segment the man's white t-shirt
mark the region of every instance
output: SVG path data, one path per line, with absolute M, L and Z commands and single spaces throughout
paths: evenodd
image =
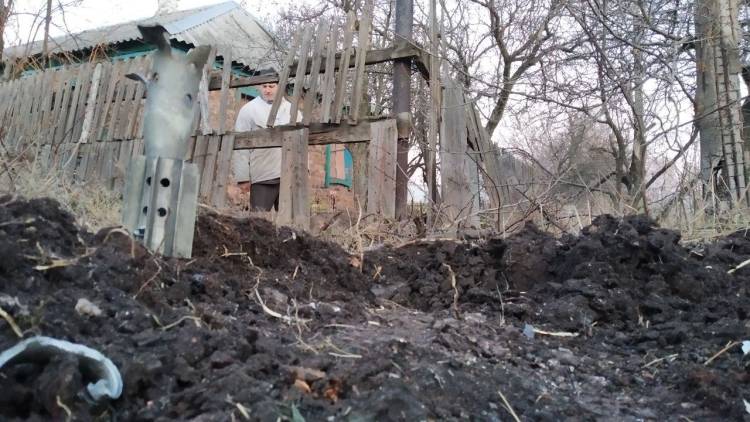
M 235 182 L 246 182 L 257 183 L 275 179 L 280 177 L 282 148 L 264 148 L 251 150 L 237 150 L 233 152 L 232 165 Z M 239 112 L 235 124 L 235 131 L 242 132 L 265 128 L 272 105 L 259 96 L 244 105 Z M 291 108 L 291 103 L 284 98 L 277 113 L 274 126 L 289 124 Z

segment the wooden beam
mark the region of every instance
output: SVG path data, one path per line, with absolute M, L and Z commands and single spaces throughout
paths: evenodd
M 372 121 L 360 121 L 358 125 L 312 123 L 309 127 L 309 145 L 324 145 L 338 143 L 369 142 L 370 138 L 370 128 Z M 301 126 L 289 125 L 272 128 L 262 129 L 246 132 L 234 132 L 235 141 L 234 150 L 247 149 L 281 147 L 286 133 L 301 129 Z
M 385 49 L 371 50 L 367 51 L 365 58 L 365 64 L 369 65 L 406 58 L 412 58 L 415 62 L 420 72 L 425 78 L 429 78 L 429 67 L 424 59 L 428 56 L 422 49 L 412 44 L 401 43 Z M 260 85 L 264 83 L 275 82 L 279 81 L 278 76 L 272 75 L 258 75 L 260 76 L 242 77 L 233 77 L 229 86 L 231 88 L 237 88 Z M 221 70 L 216 70 L 211 73 L 209 86 L 209 90 L 221 90 Z M 292 77 L 296 76 L 298 63 L 296 61 L 289 65 L 289 72 L 288 77 Z M 356 48 L 352 53 L 349 60 L 349 68 L 355 67 Z M 341 53 L 337 53 L 335 60 L 335 69 L 338 70 L 341 64 Z M 319 72 L 325 72 L 325 60 L 321 60 Z M 306 74 L 310 74 L 312 65 L 309 61 L 306 66 Z

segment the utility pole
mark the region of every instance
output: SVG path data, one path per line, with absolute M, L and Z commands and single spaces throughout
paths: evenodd
M 406 131 L 399 130 L 399 135 L 397 151 L 396 198 L 395 205 L 397 218 L 404 218 L 408 197 L 408 178 L 407 173 L 409 146 L 408 134 L 411 130 Z M 394 62 L 393 75 L 393 113 L 397 115 L 410 112 L 411 98 L 410 86 L 411 78 L 411 59 L 402 59 Z M 411 43 L 413 35 L 413 0 L 396 0 L 395 27 L 395 45 Z

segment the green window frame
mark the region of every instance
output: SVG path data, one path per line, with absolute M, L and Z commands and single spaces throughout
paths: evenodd
M 331 165 L 332 157 L 331 145 L 326 145 L 325 158 L 325 177 L 324 186 L 329 187 L 333 185 L 341 185 L 350 188 L 352 187 L 353 173 L 353 160 L 352 155 L 348 148 L 344 148 L 344 155 L 345 177 L 344 179 L 332 177 Z

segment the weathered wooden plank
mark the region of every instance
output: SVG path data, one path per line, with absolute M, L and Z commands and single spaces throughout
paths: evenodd
M 103 70 L 103 65 L 100 63 L 95 66 L 91 80 L 89 92 L 87 94 L 87 99 L 83 112 L 81 130 L 77 139 L 79 143 L 85 143 L 89 142 L 91 135 L 91 131 L 95 124 L 96 102 L 99 92 Z
M 213 187 L 216 167 L 216 162 L 221 142 L 221 136 L 214 135 L 209 138 L 204 161 L 204 166 L 200 183 L 201 183 L 200 196 L 206 200 L 210 200 L 211 196 L 211 191 Z
M 34 83 L 24 88 L 24 96 L 22 104 L 18 111 L 19 118 L 15 118 L 15 137 L 20 139 L 21 143 L 16 146 L 20 147 L 22 142 L 23 144 L 30 142 L 30 138 L 32 131 L 32 124 L 35 130 L 41 123 L 38 117 L 41 109 L 39 104 L 45 99 L 42 95 L 42 91 L 47 75 L 43 73 L 39 73 L 34 78 Z
M 142 85 L 142 82 L 131 80 L 123 75 L 120 82 L 124 88 L 124 93 L 117 116 L 116 126 L 113 132 L 113 139 L 122 140 L 128 139 L 126 131 L 128 127 L 128 119 L 132 110 L 136 108 L 136 103 L 134 97 L 137 85 Z M 132 60 L 131 66 L 126 74 L 131 73 L 142 73 L 145 57 L 141 56 Z
M 87 182 L 102 182 L 104 179 L 103 171 L 105 163 L 106 150 L 105 147 L 109 144 L 102 141 L 98 141 L 95 145 L 95 149 L 96 153 L 93 168 L 92 166 L 91 171 L 87 172 Z
M 280 182 L 278 224 L 287 225 L 309 230 L 310 220 L 309 187 L 308 176 L 308 143 L 307 139 L 308 129 L 304 128 L 293 131 L 285 132 L 282 151 L 282 168 Z
M 33 122 L 32 118 L 34 112 L 32 98 L 38 89 L 38 85 L 42 83 L 43 74 L 37 74 L 31 78 L 29 82 L 23 84 L 20 88 L 19 102 L 14 108 L 12 113 L 13 119 L 9 137 L 16 143 L 15 147 L 20 148 L 23 143 L 28 142 L 27 130 L 27 126 Z
M 15 137 L 22 138 L 23 143 L 29 142 L 32 129 L 31 125 L 39 126 L 40 122 L 38 117 L 40 109 L 39 105 L 44 99 L 41 93 L 46 79 L 48 75 L 44 73 L 39 73 L 33 77 L 33 83 L 25 87 L 22 102 L 18 112 L 17 118 L 15 118 L 15 129 L 14 133 Z
M 58 114 L 53 132 L 53 143 L 58 144 L 62 142 L 66 134 L 66 130 L 68 118 L 68 114 L 70 113 L 70 105 L 72 101 L 73 92 L 73 88 L 77 79 L 76 76 L 79 72 L 78 67 L 67 66 L 64 75 L 64 79 L 62 83 L 62 94 L 60 106 L 58 110 Z
M 309 125 L 313 117 L 313 110 L 314 106 L 317 101 L 317 97 L 320 80 L 320 73 L 314 70 L 308 77 L 308 90 L 304 99 L 303 116 L 303 125 Z M 330 30 L 330 25 L 327 19 L 320 19 L 316 33 L 316 40 L 312 56 L 312 69 L 320 69 L 322 59 L 322 55 Z
M 0 85 L 0 98 L 4 98 L 4 101 L 0 101 L 0 122 L 7 131 L 8 126 L 6 120 L 6 116 L 16 101 L 16 96 L 18 80 L 13 80 Z
M 134 59 L 130 59 L 122 62 L 115 83 L 115 89 L 113 93 L 112 102 L 110 106 L 110 117 L 103 140 L 108 142 L 115 139 L 119 120 L 121 116 L 121 110 L 124 102 L 124 98 L 127 91 L 127 86 L 130 80 L 124 77 L 125 74 L 129 73 L 133 67 Z
M 299 103 L 303 89 L 305 74 L 302 70 L 306 65 L 312 39 L 312 27 L 308 25 L 305 28 L 302 43 L 300 50 L 297 71 L 291 103 L 291 107 L 289 124 L 295 124 L 298 116 Z
M 352 46 L 355 21 L 355 16 L 353 11 L 349 11 L 347 15 L 343 45 L 342 56 L 343 62 L 339 68 L 338 77 L 336 83 L 335 94 L 333 106 L 333 123 L 340 123 L 343 113 L 343 102 L 345 94 L 352 52 Z
M 11 82 L 14 95 L 13 96 L 13 102 L 5 103 L 4 102 L 6 109 L 3 114 L 3 125 L 6 129 L 6 139 L 9 139 L 11 144 L 10 147 L 15 148 L 15 141 L 16 143 L 15 132 L 16 122 L 22 119 L 18 118 L 24 92 L 24 88 L 27 86 L 19 79 L 18 79 Z
M 395 118 L 378 122 L 371 124 L 371 140 L 369 146 L 368 169 L 368 187 L 366 211 L 370 213 L 378 214 L 386 218 L 395 218 L 396 157 L 397 143 L 397 130 Z
M 364 15 L 360 21 L 358 38 L 358 42 L 354 76 L 354 85 L 351 100 L 351 104 L 349 116 L 349 121 L 355 123 L 359 120 L 360 106 L 364 94 L 366 59 L 366 53 L 369 47 L 370 41 L 370 29 L 372 18 L 373 4 L 373 0 L 365 0 L 365 4 Z
M 213 68 L 217 51 L 216 47 L 212 46 L 210 50 L 209 55 L 203 70 L 202 78 L 199 84 L 198 95 L 198 101 L 193 122 L 193 129 L 190 133 L 195 133 L 196 127 L 199 123 L 202 135 L 207 135 L 211 134 L 213 130 L 210 117 L 209 106 L 208 84 L 211 70 Z
M 88 82 L 90 79 L 92 67 L 91 63 L 84 63 L 76 68 L 75 76 L 75 85 L 73 90 L 70 104 L 68 110 L 62 142 L 69 142 L 74 139 L 73 136 L 76 131 L 76 126 L 81 126 L 81 121 L 77 121 L 76 117 L 79 113 L 79 103 L 81 108 L 85 107 L 84 101 L 85 101 L 86 90 L 88 89 Z
M 329 123 L 331 120 L 331 104 L 333 100 L 335 91 L 335 53 L 337 48 L 339 29 L 336 25 L 332 25 L 327 47 L 325 53 L 325 71 L 321 85 L 321 90 L 323 94 L 321 105 L 321 123 Z
M 51 98 L 50 89 L 54 72 L 52 71 L 46 71 L 41 73 L 42 78 L 30 103 L 33 111 L 32 120 L 24 122 L 24 130 L 26 142 L 30 142 L 34 141 L 44 128 L 45 105 L 48 105 Z
M 108 90 L 114 71 L 114 65 L 111 63 L 100 63 L 102 66 L 100 79 L 94 106 L 94 115 L 90 129 L 89 135 L 87 138 L 89 142 L 99 139 L 100 128 L 103 126 L 106 119 L 106 115 L 104 112 L 106 99 Z
M 194 153 L 192 158 L 192 162 L 195 163 L 201 175 L 201 180 L 203 177 L 203 172 L 206 155 L 208 147 L 209 140 L 209 136 L 200 135 L 196 137 Z
M 57 71 L 45 71 L 45 83 L 40 104 L 39 117 L 40 125 L 37 130 L 33 130 L 32 136 L 41 144 L 45 144 L 48 130 L 50 126 L 51 116 L 52 112 L 53 98 L 57 82 L 59 76 Z M 33 127 L 34 122 L 32 122 Z
M 102 142 L 95 142 L 90 145 L 87 155 L 87 161 L 85 171 L 83 175 L 83 182 L 88 183 L 95 179 L 98 175 L 99 170 L 101 161 L 101 148 Z
M 475 198 L 472 197 L 469 182 L 467 164 L 467 137 L 465 111 L 463 105 L 463 89 L 455 81 L 445 78 L 444 106 L 440 140 L 441 144 L 441 187 L 444 212 L 448 222 L 455 222 L 458 227 L 474 227 L 478 222 L 475 212 Z
M 63 67 L 55 70 L 56 76 L 53 90 L 54 92 L 50 108 L 49 115 L 47 116 L 46 125 L 42 142 L 43 144 L 54 143 L 54 137 L 59 114 L 60 114 L 61 105 L 64 99 L 64 87 L 66 82 L 65 80 L 67 76 L 67 67 Z
M 275 125 L 276 118 L 277 114 L 286 92 L 290 70 L 290 66 L 300 46 L 301 40 L 301 32 L 297 31 L 294 35 L 291 47 L 287 54 L 279 76 L 277 91 L 266 123 L 267 127 L 271 127 Z
M 120 147 L 120 142 L 107 142 L 104 146 L 104 155 L 101 170 L 101 180 L 106 188 L 111 190 L 115 187 L 116 171 L 116 166 L 118 159 L 118 155 Z
M 367 189 L 368 151 L 369 147 L 368 143 L 360 142 L 356 143 L 346 143 L 345 145 L 351 154 L 353 163 L 352 174 L 352 191 L 355 195 L 355 199 L 358 201 L 357 206 L 364 210 L 366 209 L 367 193 Z M 369 138 L 369 129 L 368 136 Z
M 127 126 L 125 130 L 125 139 L 132 139 L 136 137 L 136 126 L 139 114 L 142 114 L 145 102 L 143 98 L 146 87 L 144 83 L 136 83 L 136 88 L 133 101 L 133 105 L 129 113 L 127 120 Z M 142 74 L 150 74 L 152 63 L 152 55 L 146 55 L 141 68 Z
M 91 83 L 96 65 L 93 63 L 85 63 L 87 70 L 85 77 L 81 81 L 81 86 L 77 88 L 79 95 L 78 101 L 75 113 L 70 116 L 72 130 L 69 137 L 67 138 L 69 142 L 78 142 L 81 133 L 87 106 L 87 102 L 92 85 Z
M 36 166 L 40 168 L 43 172 L 47 172 L 49 168 L 49 163 L 51 156 L 51 144 L 44 144 L 38 149 L 38 153 L 36 157 Z
M 227 129 L 227 115 L 229 95 L 229 85 L 231 80 L 232 58 L 232 50 L 231 46 L 226 46 L 225 44 L 222 54 L 223 58 L 222 81 L 219 104 L 219 117 L 218 128 L 219 134 L 224 134 Z
M 335 143 L 362 142 L 368 142 L 370 139 L 370 126 L 374 121 L 362 121 L 356 125 L 343 124 L 339 125 L 311 123 L 309 127 L 309 141 L 310 145 L 323 145 Z M 281 147 L 284 139 L 283 133 L 295 130 L 299 128 L 295 126 L 279 126 L 275 128 L 259 129 L 254 131 L 244 132 L 232 132 L 235 136 L 235 150 L 240 149 L 267 148 Z
M 117 86 L 120 81 L 123 70 L 127 63 L 123 61 L 117 61 L 111 67 L 111 73 L 109 77 L 108 85 L 106 90 L 106 94 L 103 99 L 103 103 L 99 105 L 102 109 L 98 129 L 96 133 L 96 140 L 104 140 L 108 136 L 107 131 L 110 125 L 109 124 L 113 117 L 112 108 L 114 104 L 113 100 L 114 98 Z
M 80 156 L 80 160 L 76 160 L 76 162 L 72 164 L 75 169 L 74 172 L 74 178 L 73 178 L 76 183 L 81 183 L 85 182 L 86 178 L 86 173 L 88 172 L 89 162 L 91 158 L 91 154 L 94 150 L 95 144 L 79 144 L 79 148 L 78 155 Z
M 135 142 L 131 140 L 126 140 L 119 142 L 119 150 L 115 170 L 113 175 L 114 179 L 114 189 L 118 192 L 124 193 L 125 182 L 127 177 L 127 170 L 132 159 L 132 152 Z
M 80 144 L 70 142 L 63 144 L 63 157 L 60 163 L 60 169 L 63 180 L 67 182 L 72 182 L 76 167 L 78 163 Z
M 234 147 L 234 135 L 228 134 L 221 137 L 220 151 L 217 160 L 217 168 L 212 191 L 211 200 L 212 205 L 217 208 L 221 208 L 225 206 L 228 181 L 232 162 L 232 155 Z

